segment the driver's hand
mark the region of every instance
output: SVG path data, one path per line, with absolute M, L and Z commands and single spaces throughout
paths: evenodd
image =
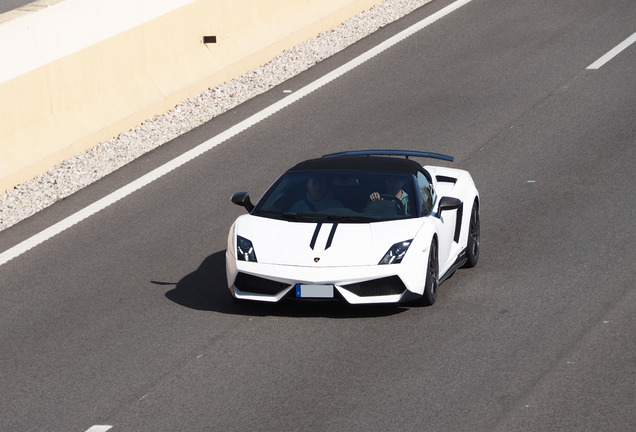
M 380 194 L 377 192 L 373 192 L 370 196 L 370 198 L 372 201 L 379 200 L 381 199 Z

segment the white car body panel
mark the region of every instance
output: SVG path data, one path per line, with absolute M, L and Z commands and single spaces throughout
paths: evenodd
M 250 239 L 254 245 L 259 263 L 266 264 L 281 264 L 293 266 L 311 265 L 315 267 L 332 267 L 341 266 L 345 263 L 350 266 L 376 265 L 392 245 L 398 242 L 413 239 L 424 221 L 420 219 L 412 219 L 371 223 L 339 223 L 335 229 L 332 244 L 326 249 L 328 238 L 335 224 L 323 223 L 319 229 L 316 222 L 291 222 L 248 215 L 242 215 L 236 221 L 232 229 L 241 233 L 242 236 Z M 318 234 L 313 250 L 309 245 L 316 230 Z M 317 262 L 313 262 L 316 257 L 321 259 Z M 268 247 L 258 247 L 261 245 L 268 245 Z

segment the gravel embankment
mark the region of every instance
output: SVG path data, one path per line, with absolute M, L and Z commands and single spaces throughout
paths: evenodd
M 133 129 L 98 145 L 52 168 L 47 172 L 4 193 L 0 198 L 0 231 L 9 227 L 64 198 L 119 168 L 147 152 L 161 145 L 296 75 L 375 31 L 420 7 L 432 0 L 386 0 L 333 29 L 320 34 L 315 38 L 286 51 L 266 64 L 217 87 L 209 89 L 179 104 L 168 112 L 145 121 Z

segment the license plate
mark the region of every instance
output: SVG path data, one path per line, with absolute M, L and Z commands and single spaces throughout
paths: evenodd
M 301 298 L 334 298 L 334 289 L 333 285 L 306 285 L 296 284 L 296 297 Z

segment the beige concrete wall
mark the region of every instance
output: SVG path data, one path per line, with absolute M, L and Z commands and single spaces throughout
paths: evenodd
M 229 80 L 265 63 L 283 51 L 311 38 L 380 2 L 375 0 L 197 0 L 180 8 L 1 83 L 0 88 L 0 193 L 45 171 L 61 161 L 132 128 L 144 120 L 167 111 L 183 100 L 209 88 Z M 203 35 L 217 36 L 216 44 L 203 44 Z

